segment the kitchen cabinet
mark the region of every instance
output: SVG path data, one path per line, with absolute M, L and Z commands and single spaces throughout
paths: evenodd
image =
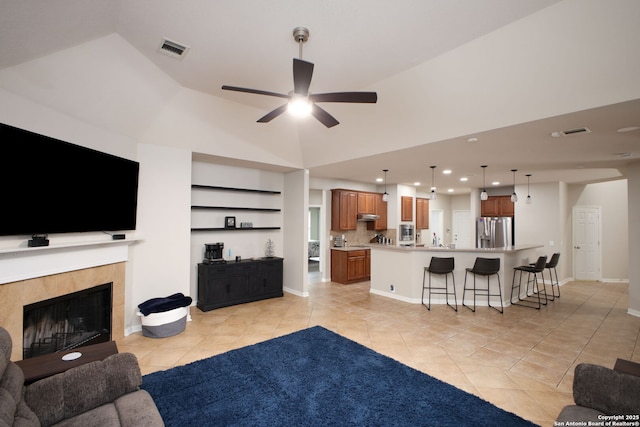
M 379 219 L 372 221 L 367 223 L 367 230 L 382 231 L 387 229 L 387 202 L 383 200 L 383 195 L 378 193 L 374 193 L 374 201 L 375 207 L 374 214 L 378 215 Z
M 331 281 L 344 284 L 354 283 L 370 279 L 370 249 L 357 249 L 345 250 L 331 249 Z
M 376 205 L 375 204 L 375 199 L 376 193 L 357 192 L 357 214 L 374 214 Z
M 429 227 L 429 199 L 423 198 L 416 198 L 416 230 L 426 229 L 430 228 Z
M 218 308 L 259 300 L 283 296 L 283 259 L 274 257 L 254 260 L 245 260 L 238 262 L 203 264 L 198 264 L 198 286 L 197 307 L 203 311 L 208 311 Z
M 514 203 L 510 201 L 510 196 L 491 196 L 486 200 L 481 202 L 481 216 L 485 217 L 506 216 L 514 216 Z
M 332 190 L 332 204 L 331 225 L 331 229 L 335 231 L 350 230 L 356 230 L 357 220 L 358 192 L 346 190 Z
M 401 221 L 413 221 L 413 197 L 407 196 L 401 196 Z

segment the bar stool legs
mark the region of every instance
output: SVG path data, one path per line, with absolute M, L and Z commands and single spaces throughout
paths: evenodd
M 537 309 L 539 310 L 542 306 L 547 304 L 549 299 L 546 290 L 546 284 L 544 280 L 543 272 L 546 266 L 547 256 L 541 256 L 534 265 L 530 265 L 515 267 L 514 269 L 510 299 L 511 304 Z M 521 289 L 522 283 L 522 277 L 523 273 L 527 273 L 527 279 L 525 292 L 523 298 Z M 540 290 L 538 283 L 538 273 L 540 273 L 542 280 L 542 290 Z M 516 274 L 519 273 L 519 279 L 516 285 Z M 517 301 L 514 301 L 514 291 L 516 291 Z M 544 295 L 544 302 L 543 302 L 540 295 Z
M 431 294 L 445 295 L 447 305 L 457 312 L 457 300 L 455 287 L 454 266 L 454 258 L 446 258 L 432 257 L 429 266 L 424 268 L 423 279 L 422 303 L 429 311 L 431 304 Z M 433 286 L 431 282 L 431 274 L 444 275 L 445 281 L 445 286 Z M 448 278 L 448 274 L 451 274 L 453 286 L 453 292 L 449 291 Z M 428 294 L 428 304 L 424 303 L 425 289 Z M 455 306 L 449 303 L 449 296 L 453 294 L 453 299 Z M 427 286 L 426 283 L 427 273 L 429 278 Z
M 473 312 L 475 312 L 476 306 L 476 297 L 479 293 L 483 295 L 487 295 L 487 305 L 501 313 L 505 312 L 502 299 L 500 277 L 499 278 L 500 262 L 500 258 L 482 258 L 478 257 L 475 261 L 474 266 L 466 269 L 465 276 L 462 305 L 468 308 Z M 476 283 L 476 275 L 482 276 L 486 276 L 487 280 L 487 288 L 477 288 Z M 490 288 L 490 278 L 494 275 L 498 278 L 498 293 L 491 293 Z M 466 290 L 473 291 L 473 308 L 465 304 Z M 493 296 L 498 296 L 500 300 L 500 308 L 490 305 L 490 298 Z M 473 288 L 467 288 L 467 276 L 469 273 L 473 274 Z
M 545 269 L 549 271 L 550 280 L 551 286 L 551 293 L 550 300 L 552 301 L 556 298 L 560 298 L 560 292 L 558 276 L 556 268 L 558 264 L 560 253 L 554 253 L 548 263 L 546 264 Z M 554 289 L 555 284 L 557 291 L 557 295 Z M 555 275 L 555 282 L 554 279 L 554 273 Z M 543 279 L 544 277 L 544 271 L 543 274 Z

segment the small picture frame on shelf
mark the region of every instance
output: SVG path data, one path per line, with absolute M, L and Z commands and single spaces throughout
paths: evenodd
M 233 216 L 226 216 L 225 219 L 225 228 L 228 229 L 232 229 L 236 228 L 236 218 Z

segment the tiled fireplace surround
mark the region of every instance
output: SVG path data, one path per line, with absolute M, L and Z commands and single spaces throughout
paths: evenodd
M 128 244 L 120 248 L 103 248 L 97 247 L 79 248 L 70 250 L 66 247 L 64 251 L 52 251 L 38 253 L 34 260 L 30 253 L 27 259 L 31 265 L 35 265 L 38 258 L 47 257 L 48 271 L 61 271 L 54 274 L 39 275 L 39 273 L 16 273 L 26 277 L 34 275 L 38 276 L 10 282 L 0 281 L 0 325 L 9 331 L 13 342 L 11 361 L 22 360 L 22 343 L 23 325 L 23 306 L 107 283 L 113 282 L 112 295 L 112 339 L 124 337 L 125 286 L 126 255 L 113 256 L 114 251 L 126 254 Z M 21 261 L 26 257 L 21 254 L 10 253 L 8 257 L 4 254 L 0 255 L 0 269 L 15 267 L 21 271 Z M 79 263 L 73 253 L 83 249 L 92 253 L 91 260 L 84 260 Z M 122 262 L 110 262 L 123 257 Z M 84 264 L 89 264 L 84 268 L 76 268 Z M 15 264 L 6 264 L 13 260 Z M 104 264 L 105 260 L 110 263 Z M 52 263 L 55 267 L 51 268 Z

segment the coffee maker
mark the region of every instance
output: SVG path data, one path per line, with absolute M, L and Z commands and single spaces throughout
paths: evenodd
M 203 264 L 221 263 L 225 263 L 226 262 L 223 258 L 224 243 L 219 242 L 217 243 L 213 243 L 205 244 L 205 250 Z

